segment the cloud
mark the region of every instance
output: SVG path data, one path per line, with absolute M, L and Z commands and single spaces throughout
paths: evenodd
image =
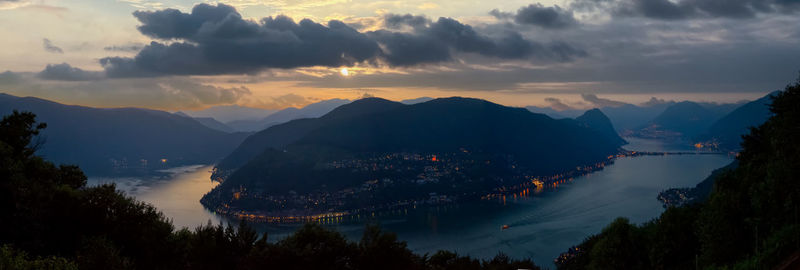
M 513 13 L 500 11 L 499 9 L 491 9 L 493 10 L 489 11 L 489 15 L 490 15 L 498 19 L 507 19 L 515 17 Z
M 570 106 L 562 102 L 559 98 L 548 97 L 543 100 L 549 104 L 547 105 L 555 110 L 560 111 L 562 111 L 572 109 Z
M 660 105 L 675 102 L 673 101 L 668 101 L 664 99 L 660 99 L 655 97 L 651 97 L 648 101 L 641 104 L 643 106 L 647 107 Z
M 296 23 L 287 16 L 267 17 L 258 22 L 243 19 L 233 7 L 222 4 L 215 6 L 200 3 L 188 14 L 172 9 L 157 11 L 138 11 L 133 14 L 142 24 L 138 29 L 141 33 L 154 38 L 168 41 L 177 39 L 182 41 L 169 44 L 154 42 L 144 47 L 135 58 L 126 58 L 114 57 L 101 59 L 101 63 L 106 69 L 109 76 L 122 77 L 177 75 L 204 75 L 246 73 L 255 72 L 265 68 L 291 68 L 313 66 L 348 66 L 376 57 L 380 51 L 377 43 L 358 31 L 339 21 L 333 20 L 324 25 L 306 19 Z
M 45 51 L 53 53 L 63 54 L 63 50 L 59 47 L 55 46 L 49 39 L 45 38 L 43 40 L 43 47 Z
M 46 80 L 76 81 L 83 81 L 102 79 L 105 75 L 101 72 L 91 71 L 86 71 L 79 68 L 73 67 L 65 62 L 61 64 L 48 64 L 45 69 L 38 73 L 36 77 Z
M 413 28 L 421 28 L 430 23 L 430 20 L 423 16 L 414 15 L 408 14 L 403 15 L 395 14 L 389 14 L 384 16 L 384 24 L 387 28 L 392 29 L 400 29 L 404 26 L 410 26 Z
M 13 9 L 29 5 L 31 4 L 31 1 L 27 0 L 0 0 L 0 10 L 6 10 Z
M 277 108 L 296 107 L 300 107 L 308 104 L 310 101 L 304 97 L 293 93 L 284 95 L 271 98 L 271 102 L 265 107 Z
M 194 78 L 178 77 L 118 79 L 108 80 L 68 81 L 53 83 L 41 78 L 38 73 L 17 73 L 7 72 L 0 74 L 0 88 L 6 93 L 21 96 L 34 96 L 66 103 L 106 107 L 137 107 L 161 109 L 186 109 L 206 107 L 216 105 L 233 104 L 252 96 L 251 91 L 245 87 L 221 87 L 203 83 Z
M 522 59 L 532 56 L 541 59 L 568 61 L 576 57 L 586 56 L 586 52 L 561 42 L 543 44 L 529 41 L 522 37 L 520 33 L 508 30 L 491 36 L 480 34 L 470 26 L 450 18 L 443 18 L 433 21 L 421 16 L 391 14 L 384 17 L 384 26 L 390 29 L 412 28 L 408 31 L 380 30 L 362 33 L 340 21 L 332 20 L 325 25 L 305 19 L 297 23 L 287 16 L 267 17 L 257 22 L 245 19 L 232 6 L 199 4 L 189 14 L 171 8 L 158 11 L 138 11 L 133 14 L 142 24 L 138 28 L 141 33 L 162 41 L 154 41 L 147 45 L 134 57 L 110 57 L 99 59 L 109 77 L 137 77 L 183 75 L 252 74 L 268 68 L 279 68 L 286 69 L 318 66 L 329 67 L 350 66 L 360 63 L 375 65 L 408 66 L 453 60 L 453 52 L 474 54 L 505 59 Z
M 118 52 L 137 52 L 143 49 L 144 48 L 144 44 L 135 43 L 131 43 L 131 44 L 107 46 L 103 48 L 105 51 Z
M 643 17 L 662 20 L 700 19 L 705 18 L 721 18 L 740 19 L 753 18 L 760 13 L 793 13 L 800 10 L 800 1 L 792 0 L 729 0 L 723 1 L 715 0 L 591 0 L 576 0 L 570 5 L 574 9 L 580 11 L 589 11 L 597 9 L 608 9 L 615 17 Z
M 591 103 L 593 106 L 601 108 L 604 107 L 619 107 L 627 104 L 627 103 L 598 97 L 597 95 L 593 94 L 581 94 L 582 99 L 587 102 Z
M 565 28 L 577 25 L 578 23 L 574 16 L 572 11 L 563 9 L 557 5 L 549 7 L 546 7 L 541 4 L 537 3 L 518 9 L 516 14 L 506 13 L 501 12 L 495 9 L 489 13 L 499 19 L 512 18 L 516 23 L 520 24 L 535 25 L 543 28 L 552 29 L 558 29 Z
M 563 42 L 554 42 L 550 44 L 543 44 L 527 40 L 519 32 L 507 31 L 491 36 L 480 34 L 470 26 L 450 18 L 440 18 L 436 21 L 429 21 L 420 16 L 390 14 L 385 16 L 385 24 L 393 28 L 399 28 L 404 24 L 412 28 L 411 32 L 392 32 L 384 29 L 367 33 L 385 48 L 383 56 L 391 66 L 409 66 L 424 63 L 432 63 L 452 60 L 451 51 L 477 54 L 482 56 L 506 59 L 523 59 L 532 56 L 542 59 L 554 59 L 558 61 L 569 61 L 576 57 L 585 57 L 588 53 Z

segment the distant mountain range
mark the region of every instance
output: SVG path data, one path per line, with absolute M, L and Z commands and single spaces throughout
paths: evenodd
M 198 111 L 179 111 L 175 113 L 187 117 L 191 117 L 210 128 L 230 133 L 235 132 L 253 132 L 260 131 L 271 126 L 302 118 L 317 118 L 329 112 L 337 107 L 351 102 L 350 100 L 342 99 L 331 99 L 310 104 L 300 108 L 290 107 L 280 110 L 265 110 L 234 105 L 224 106 L 218 106 Z M 429 101 L 433 99 L 429 97 L 419 97 L 421 98 L 409 99 L 400 101 L 400 103 L 409 105 Z
M 598 108 L 601 111 L 608 117 L 617 131 L 631 130 L 640 128 L 661 113 L 675 102 L 666 102 L 647 106 L 641 106 L 630 104 L 625 104 L 621 106 L 611 107 L 610 106 Z M 579 116 L 585 111 L 575 109 L 558 111 L 548 107 L 527 106 L 526 109 L 536 113 L 543 113 L 557 119 L 566 118 L 574 118 Z
M 709 128 L 713 122 L 723 116 L 719 110 L 711 110 L 695 102 L 687 101 L 683 101 L 668 107 L 663 112 L 647 123 L 648 124 L 639 131 L 638 136 L 659 138 L 662 137 L 679 137 L 692 138 L 700 134 Z
M 193 111 L 182 111 L 176 112 L 181 114 L 196 118 L 212 118 L 217 121 L 225 123 L 228 122 L 244 120 L 255 120 L 262 119 L 276 112 L 276 110 L 269 110 L 247 107 L 236 105 L 226 105 L 222 106 L 216 106 L 201 110 Z
M 696 144 L 700 147 L 711 147 L 718 150 L 738 150 L 741 136 L 749 132 L 749 127 L 760 125 L 770 117 L 768 105 L 771 101 L 771 96 L 778 92 L 774 92 L 752 102 L 726 104 L 700 103 L 685 101 L 672 105 L 642 128 L 633 132 L 632 135 L 642 137 L 648 137 L 660 139 L 678 139 Z
M 221 131 L 228 133 L 232 133 L 237 132 L 237 131 L 225 124 L 218 121 L 214 118 L 208 117 L 192 117 L 194 120 L 200 123 L 209 128 Z
M 597 163 L 616 153 L 624 141 L 616 135 L 610 122 L 600 111 L 588 111 L 580 120 L 570 119 L 555 120 L 545 115 L 533 113 L 524 109 L 507 107 L 481 100 L 465 98 L 441 98 L 411 105 L 375 98 L 366 98 L 344 105 L 319 118 L 295 120 L 268 128 L 249 137 L 235 151 L 216 166 L 214 176 L 223 182 L 201 200 L 205 205 L 222 213 L 241 211 L 262 211 L 285 214 L 312 209 L 339 210 L 391 204 L 401 201 L 427 199 L 432 194 L 438 194 L 436 200 L 445 200 L 464 195 L 490 191 L 503 186 L 531 182 L 529 177 L 573 170 L 578 166 Z
M 278 124 L 284 123 L 292 120 L 306 118 L 316 118 L 321 116 L 340 106 L 351 102 L 350 100 L 342 99 L 330 99 L 306 105 L 305 107 L 299 108 L 290 107 L 273 113 L 265 117 L 256 119 L 230 121 L 225 123 L 228 126 L 238 131 L 252 132 L 264 130 L 268 127 Z
M 44 140 L 38 154 L 56 163 L 77 164 L 89 175 L 128 174 L 148 173 L 158 169 L 191 164 L 211 164 L 223 157 L 238 145 L 249 134 L 241 133 L 227 133 L 209 128 L 194 119 L 162 111 L 132 108 L 106 109 L 66 105 L 31 97 L 18 97 L 0 93 L 0 113 L 6 115 L 14 110 L 34 112 L 38 121 L 47 123 L 47 127 L 40 136 Z
M 774 92 L 753 102 L 723 103 L 694 102 L 690 101 L 676 102 L 671 101 L 639 106 L 631 104 L 598 108 L 610 121 L 619 133 L 627 136 L 680 141 L 693 144 L 699 143 L 701 147 L 710 147 L 717 150 L 735 150 L 739 148 L 740 136 L 747 133 L 749 127 L 756 126 L 764 122 L 769 116 L 768 104 L 771 96 L 778 92 Z M 546 114 L 554 118 L 575 118 L 580 116 L 583 111 L 574 109 L 558 111 L 548 107 L 527 106 L 528 111 Z
M 776 95 L 780 91 L 775 91 L 757 100 L 745 104 L 737 108 L 711 125 L 709 129 L 697 138 L 701 141 L 712 141 L 718 143 L 720 148 L 736 150 L 740 148 L 741 136 L 745 134 L 749 133 L 749 128 L 758 126 L 764 123 L 771 115 L 769 105 L 772 101 L 772 97 Z

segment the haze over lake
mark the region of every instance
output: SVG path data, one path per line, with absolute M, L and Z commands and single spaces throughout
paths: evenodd
M 635 223 L 645 222 L 659 215 L 664 209 L 656 197 L 659 191 L 674 187 L 694 186 L 714 170 L 731 162 L 733 158 L 723 155 L 678 155 L 674 156 L 648 156 L 617 159 L 613 165 L 560 186 L 557 190 L 548 190 L 529 198 L 507 196 L 505 204 L 498 201 L 484 201 L 382 214 L 375 217 L 354 217 L 329 221 L 328 225 L 344 233 L 352 239 L 360 239 L 364 224 L 371 222 L 381 224 L 382 228 L 397 233 L 414 251 L 422 253 L 445 249 L 488 259 L 500 251 L 517 258 L 532 257 L 541 265 L 551 265 L 554 258 L 589 235 L 597 233 L 616 217 L 626 217 Z M 209 180 L 211 166 L 197 166 L 174 168 L 171 177 L 160 179 L 121 178 L 117 179 L 90 178 L 90 183 L 115 182 L 121 190 L 155 206 L 174 222 L 175 226 L 192 228 L 210 221 L 215 224 L 225 219 L 203 208 L 198 199 L 217 184 Z M 686 151 L 692 149 L 683 145 L 673 145 L 655 140 L 626 138 L 630 143 L 625 149 L 641 151 Z M 255 224 L 258 231 L 268 233 L 271 241 L 279 240 L 294 231 L 299 224 Z M 509 229 L 501 230 L 502 225 L 510 225 Z

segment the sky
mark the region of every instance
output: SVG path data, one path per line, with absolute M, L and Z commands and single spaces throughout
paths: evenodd
M 588 108 L 608 104 L 609 100 L 636 103 L 663 100 L 685 100 L 729 102 L 758 98 L 797 79 L 800 65 L 800 0 L 557 0 L 543 1 L 411 0 L 407 1 L 309 0 L 152 1 L 148 0 L 0 0 L 0 92 L 21 96 L 34 96 L 64 103 L 100 107 L 142 107 L 167 110 L 188 110 L 231 104 L 270 109 L 296 107 L 331 98 L 355 99 L 369 95 L 395 100 L 423 97 L 463 96 L 481 98 L 509 106 L 542 106 Z

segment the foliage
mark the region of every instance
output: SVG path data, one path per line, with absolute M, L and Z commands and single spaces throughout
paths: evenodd
M 56 257 L 42 258 L 30 258 L 25 252 L 17 250 L 9 246 L 2 246 L 0 249 L 0 269 L 34 270 L 37 269 L 66 270 L 76 270 L 78 269 L 75 263 L 69 261 L 63 258 Z
M 700 204 L 668 209 L 657 219 L 639 226 L 632 225 L 623 219 L 619 219 L 609 225 L 599 234 L 590 238 L 579 246 L 581 250 L 569 259 L 558 263 L 559 269 L 672 269 L 771 269 L 800 249 L 800 182 L 798 178 L 800 172 L 800 83 L 799 79 L 795 84 L 787 86 L 785 91 L 775 94 L 770 109 L 773 115 L 761 126 L 751 129 L 751 133 L 743 137 L 742 150 L 737 159 L 740 166 L 717 176 L 708 200 Z
M 308 224 L 283 240 L 273 243 L 267 242 L 267 235 L 260 235 L 243 221 L 235 227 L 209 224 L 192 229 L 175 230 L 171 222 L 152 206 L 135 200 L 116 190 L 115 185 L 86 186 L 86 177 L 78 167 L 65 165 L 57 166 L 34 155 L 36 144 L 31 142 L 45 125 L 36 123 L 34 114 L 15 112 L 0 120 L 0 225 L 0 269 L 252 269 L 261 268 L 284 269 L 464 269 L 461 265 L 468 265 L 475 269 L 513 269 L 522 268 L 537 269 L 530 260 L 513 260 L 502 254 L 489 261 L 481 261 L 452 253 L 441 251 L 430 257 L 415 254 L 393 234 L 381 231 L 378 226 L 368 226 L 360 242 L 349 242 L 342 234 L 314 224 Z

